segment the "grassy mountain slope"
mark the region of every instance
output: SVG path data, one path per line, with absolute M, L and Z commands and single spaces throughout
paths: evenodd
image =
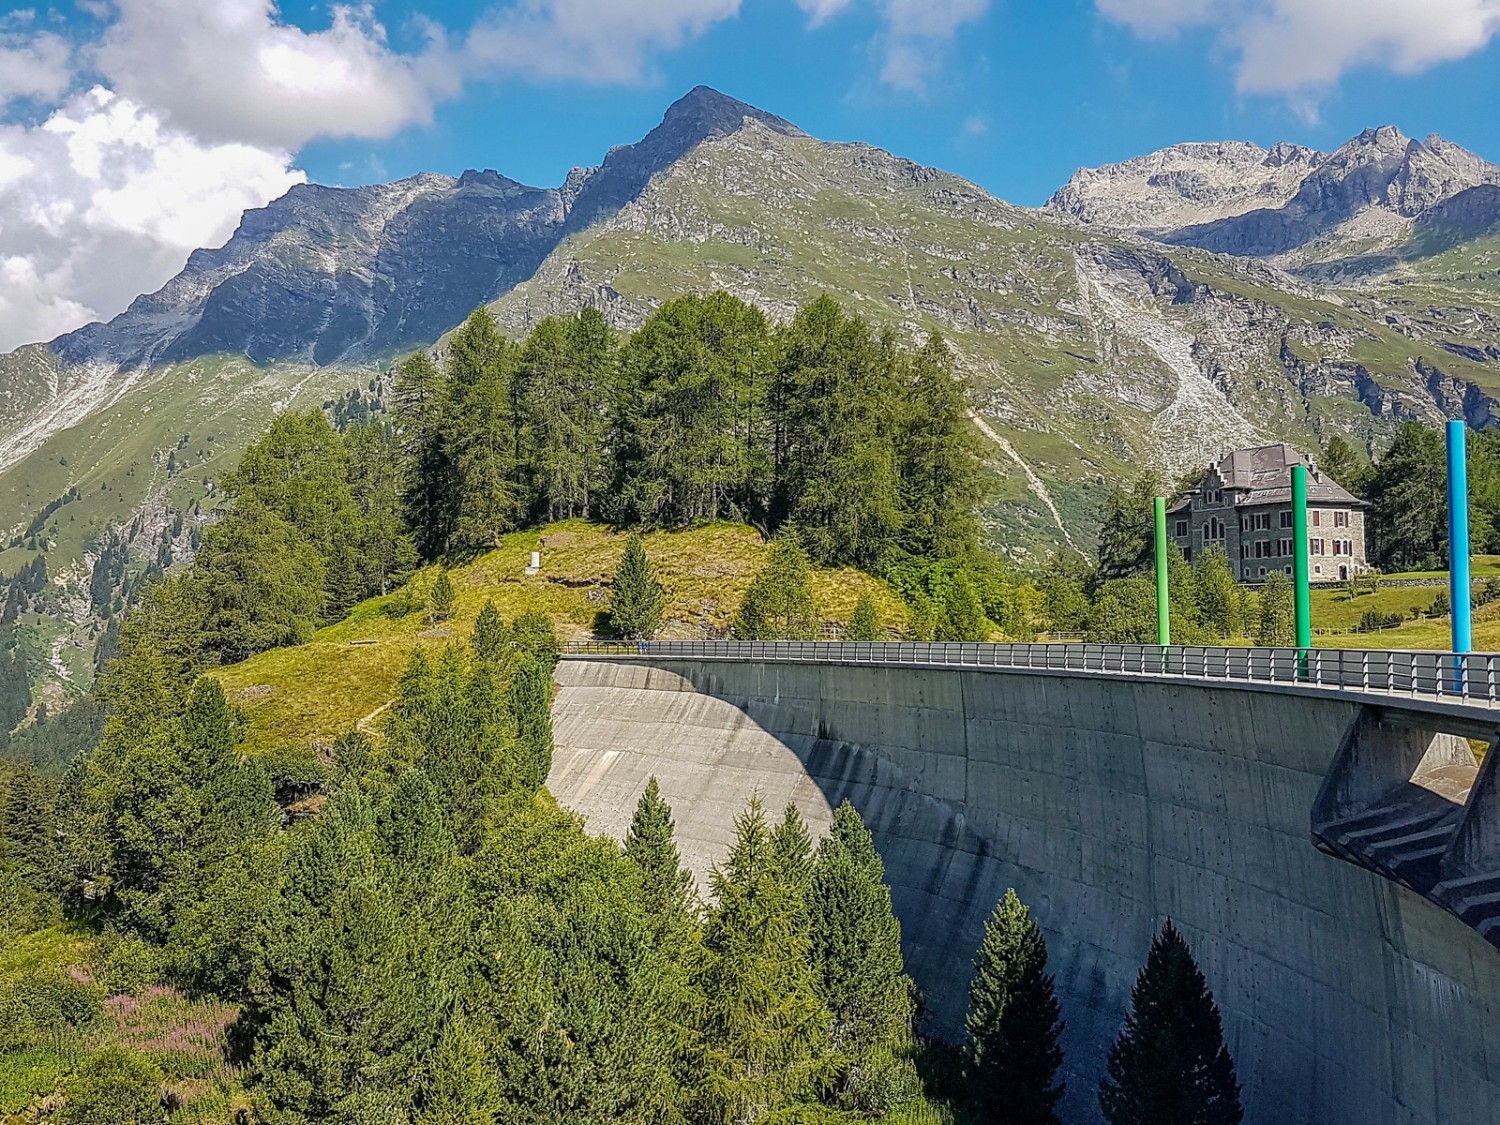
M 531 279 L 492 305 L 503 324 L 520 333 L 546 314 L 599 304 L 620 327 L 635 327 L 659 302 L 684 291 L 722 287 L 782 317 L 826 291 L 871 320 L 909 334 L 941 329 L 955 345 L 975 387 L 975 405 L 992 435 L 998 492 L 985 514 L 995 541 L 1018 554 L 1036 554 L 1068 535 L 1087 546 L 1105 486 L 1150 465 L 1172 474 L 1201 465 L 1238 443 L 1282 438 L 1315 447 L 1322 432 L 1343 431 L 1377 446 L 1404 417 L 1440 417 L 1452 396 L 1500 394 L 1500 372 L 1388 324 L 1381 301 L 1311 287 L 1256 263 L 1189 248 L 1169 248 L 1002 203 L 965 181 L 861 145 L 828 143 L 748 124 L 731 134 L 709 139 L 652 180 L 641 196 L 610 219 L 563 242 Z M 1419 356 L 1438 374 L 1418 371 Z
M 427 597 L 439 570 L 426 567 L 401 591 L 362 603 L 343 621 L 322 629 L 309 644 L 270 651 L 216 673 L 231 698 L 250 720 L 249 747 L 264 748 L 290 742 L 329 741 L 356 725 L 371 727 L 393 695 L 396 682 L 414 652 L 436 653 L 449 644 L 466 644 L 483 603 L 492 599 L 508 623 L 525 611 L 546 613 L 563 639 L 585 638 L 602 625 L 610 581 L 626 537 L 586 521 L 570 521 L 504 536 L 496 549 L 448 572 L 458 595 L 452 619 L 434 625 L 426 613 Z M 691 638 L 725 634 L 753 577 L 766 560 L 771 549 L 752 528 L 734 524 L 715 524 L 645 536 L 645 546 L 669 599 L 663 638 Z M 819 612 L 830 622 L 846 622 L 863 591 L 875 597 L 885 626 L 898 629 L 907 619 L 902 601 L 880 581 L 853 569 L 815 570 L 812 585 Z M 542 573 L 531 577 L 524 574 L 532 550 L 542 552 Z

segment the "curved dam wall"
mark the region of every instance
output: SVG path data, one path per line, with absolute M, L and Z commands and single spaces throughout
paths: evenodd
M 982 922 L 1007 887 L 1015 886 L 1046 932 L 1066 1023 L 1065 1121 L 1097 1121 L 1096 1085 L 1154 931 L 1170 915 L 1187 936 L 1223 1011 L 1251 1125 L 1500 1125 L 1500 952 L 1455 916 L 1391 880 L 1314 848 L 1309 813 L 1360 706 L 1357 702 L 1257 690 L 992 670 L 652 659 L 562 662 L 554 711 L 556 751 L 549 787 L 562 803 L 584 814 L 592 831 L 622 836 L 645 780 L 656 774 L 676 816 L 679 845 L 700 879 L 732 841 L 731 819 L 756 792 L 774 812 L 791 799 L 818 830 L 845 797 L 861 810 L 886 861 L 910 971 L 923 991 L 934 1030 L 957 1039 Z

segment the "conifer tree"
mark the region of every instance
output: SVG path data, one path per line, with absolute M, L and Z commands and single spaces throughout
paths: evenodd
M 949 585 L 937 623 L 936 640 L 950 642 L 987 640 L 990 633 L 990 626 L 973 583 L 965 572 L 960 571 Z
M 885 638 L 885 632 L 880 625 L 878 610 L 874 599 L 867 591 L 860 595 L 852 615 L 843 632 L 843 639 L 847 641 L 877 641 Z
M 1259 621 L 1254 638 L 1256 645 L 1264 647 L 1288 647 L 1295 643 L 1294 607 L 1291 586 L 1285 575 L 1277 570 L 1268 575 L 1261 588 Z
M 805 900 L 810 886 L 813 854 L 811 834 L 795 803 L 788 803 L 784 810 L 783 818 L 771 833 L 771 874 L 801 900 Z
M 639 800 L 624 842 L 624 852 L 642 873 L 647 910 L 660 919 L 686 917 L 691 910 L 693 899 L 693 880 L 691 872 L 682 866 L 674 837 L 674 824 L 671 808 L 661 796 L 657 778 L 652 775 Z
M 785 532 L 773 543 L 770 559 L 753 581 L 746 593 L 732 630 L 733 636 L 741 640 L 806 640 L 815 637 L 819 623 L 810 585 L 811 566 L 808 556 L 795 532 Z
M 1234 578 L 1227 554 L 1222 546 L 1215 545 L 1204 551 L 1193 564 L 1191 572 L 1194 600 L 1202 627 L 1215 639 L 1224 639 L 1238 635 L 1242 624 L 1239 615 L 1239 601 Z
M 1133 988 L 1124 1028 L 1109 1052 L 1106 1077 L 1100 1082 L 1100 1107 L 1109 1125 L 1237 1125 L 1244 1118 L 1233 1064 L 1223 1040 L 1221 1015 L 1185 940 L 1168 919 L 1154 940 L 1146 962 Z
M 517 662 L 511 684 L 511 709 L 516 723 L 515 784 L 526 794 L 536 793 L 544 785 L 551 768 L 553 745 L 550 711 L 553 687 L 551 664 L 536 656 L 525 654 Z
M 471 648 L 477 660 L 493 664 L 503 659 L 509 646 L 509 633 L 497 608 L 492 600 L 487 599 L 477 617 L 471 640 Z
M 394 383 L 394 410 L 400 434 L 400 445 L 409 471 L 403 495 L 417 548 L 422 558 L 434 559 L 448 549 L 456 500 L 456 473 L 450 456 L 448 383 L 426 352 L 418 352 L 396 367 Z
M 457 483 L 450 547 L 486 550 L 493 546 L 498 536 L 514 527 L 523 503 L 517 484 L 519 431 L 513 394 L 515 349 L 501 334 L 492 314 L 486 308 L 477 309 L 451 338 L 447 377 L 450 385 L 452 420 L 447 438 Z
M 608 609 L 611 631 L 617 637 L 628 640 L 650 639 L 661 628 L 665 604 L 665 591 L 656 578 L 639 533 L 628 538 L 612 582 Z
M 454 587 L 446 571 L 441 571 L 429 594 L 430 620 L 437 622 L 446 621 L 452 614 L 456 598 Z
M 906 976 L 900 947 L 901 927 L 893 912 L 889 888 L 885 885 L 883 864 L 869 832 L 856 809 L 846 799 L 835 812 L 831 832 L 820 842 L 813 865 L 808 905 L 811 954 L 817 976 L 817 989 L 833 1016 L 833 1041 L 839 1049 L 859 1053 L 880 1044 L 899 1044 L 910 1034 L 913 1012 L 911 980 Z
M 771 1112 L 813 1101 L 818 1087 L 831 1074 L 831 1017 L 817 995 L 805 927 L 799 919 L 801 903 L 774 874 L 772 835 L 759 800 L 753 798 L 746 812 L 735 819 L 736 841 L 723 866 L 714 870 L 711 881 L 715 902 L 704 932 L 705 957 L 696 982 L 703 1001 L 701 1064 L 706 1074 L 697 1109 L 707 1121 L 757 1122 Z
M 907 412 L 898 441 L 901 458 L 902 495 L 907 517 L 902 540 L 910 553 L 927 558 L 960 558 L 976 545 L 978 529 L 974 509 L 979 497 L 981 464 L 979 439 L 968 421 L 967 388 L 956 370 L 952 351 L 941 335 L 933 332 L 924 346 L 905 364 L 902 380 Z
M 1099 537 L 1099 564 L 1097 574 L 1100 581 L 1130 577 L 1150 570 L 1154 546 L 1152 534 L 1152 499 L 1161 492 L 1161 481 L 1153 474 L 1147 473 L 1139 477 L 1127 487 L 1116 487 L 1106 499 Z
M 1047 953 L 1045 939 L 1012 888 L 995 908 L 985 926 L 984 938 L 977 954 L 966 1022 L 971 1093 L 977 1102 L 1003 1120 L 1024 1125 L 1057 1125 L 1056 1107 L 1064 1091 L 1056 1076 L 1063 1060 L 1058 1042 L 1062 1026 L 1052 978 L 1045 971 Z

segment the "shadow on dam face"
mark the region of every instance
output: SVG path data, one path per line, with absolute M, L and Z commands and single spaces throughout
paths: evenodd
M 675 813 L 679 848 L 701 882 L 733 841 L 732 819 L 756 793 L 773 813 L 792 800 L 817 832 L 846 797 L 861 811 L 885 860 L 909 969 L 924 993 L 933 1031 L 959 1038 L 973 956 L 992 905 L 1013 885 L 1044 928 L 1066 1024 L 1064 1121 L 1097 1122 L 1096 1086 L 1154 931 L 1170 915 L 1189 940 L 1220 1005 L 1252 1125 L 1500 1125 L 1500 954 L 1439 895 L 1474 879 L 1443 865 L 1493 848 L 1495 822 L 1464 812 L 1462 793 L 1497 788 L 1494 753 L 1474 785 L 1450 785 L 1462 740 L 1401 734 L 1402 719 L 1349 700 L 1224 687 L 979 669 L 657 659 L 651 662 L 563 661 L 558 670 L 551 791 L 595 832 L 623 838 L 640 791 L 654 774 Z M 1364 821 L 1412 789 L 1447 801 L 1411 813 L 1436 818 L 1393 836 Z M 1407 837 L 1442 823 L 1446 853 L 1433 865 Z M 1400 838 L 1409 881 L 1381 864 L 1397 852 L 1366 845 Z

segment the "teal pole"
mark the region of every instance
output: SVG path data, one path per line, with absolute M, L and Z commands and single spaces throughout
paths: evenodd
M 1156 579 L 1158 644 L 1164 647 L 1170 645 L 1170 619 L 1168 565 L 1168 548 L 1165 498 L 1157 497 L 1153 501 L 1155 537 L 1155 567 Z
M 1464 657 L 1472 648 L 1469 519 L 1466 457 L 1466 426 L 1464 421 L 1448 421 L 1447 426 L 1448 512 L 1450 562 L 1449 571 L 1449 588 L 1452 650 L 1454 654 L 1455 690 L 1462 691 L 1464 683 Z
M 1304 676 L 1311 644 L 1309 570 L 1307 531 L 1307 468 L 1303 465 L 1295 465 L 1292 472 L 1293 534 L 1293 558 L 1296 644 L 1299 651 L 1299 669 Z

